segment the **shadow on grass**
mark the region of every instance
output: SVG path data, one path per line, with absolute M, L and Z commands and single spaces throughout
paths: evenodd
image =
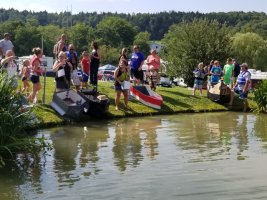
M 191 95 L 191 92 L 190 95 L 188 90 L 188 94 L 183 93 L 178 91 L 170 91 L 172 90 L 166 92 L 165 90 L 164 93 L 171 93 L 175 95 L 188 98 L 192 97 L 193 98 L 198 98 L 198 97 L 196 94 L 195 96 Z
M 174 106 L 183 108 L 192 109 L 192 106 L 189 104 L 179 101 L 176 101 L 178 100 L 168 96 L 164 96 L 163 99 L 163 105 L 162 109 L 166 111 L 175 111 L 174 109 L 166 105 L 166 103 L 169 104 L 174 105 Z

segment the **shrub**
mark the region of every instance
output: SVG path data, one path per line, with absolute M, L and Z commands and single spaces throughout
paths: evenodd
M 11 159 L 15 161 L 14 156 L 18 153 L 25 152 L 34 154 L 43 148 L 48 147 L 43 138 L 36 138 L 29 135 L 26 130 L 31 126 L 33 121 L 34 117 L 31 110 L 23 110 L 22 104 L 23 98 L 21 94 L 17 93 L 12 85 L 14 80 L 7 77 L 5 73 L 0 73 L 0 167 L 4 165 L 6 160 L 10 160 Z
M 267 108 L 267 80 L 263 80 L 265 81 L 262 81 L 254 91 L 254 98 L 258 108 L 257 109 L 258 112 L 265 112 L 266 114 Z

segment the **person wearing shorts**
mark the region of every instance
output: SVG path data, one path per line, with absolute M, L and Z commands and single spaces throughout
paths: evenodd
M 193 90 L 193 94 L 194 96 L 197 89 L 200 91 L 200 96 L 202 96 L 202 89 L 204 78 L 206 74 L 204 69 L 204 65 L 202 61 L 201 63 L 199 63 L 197 68 L 193 71 L 195 79 L 194 82 Z
M 239 95 L 239 98 L 243 100 L 243 112 L 246 112 L 248 107 L 248 102 L 247 100 L 248 96 L 248 92 L 250 88 L 251 80 L 251 75 L 249 71 L 248 72 L 248 67 L 247 63 L 242 63 L 244 64 L 240 65 L 241 69 L 240 73 L 237 78 L 237 81 L 233 89 L 232 88 L 230 99 L 229 106 L 232 106 L 233 102 L 234 96 L 235 93 Z
M 127 69 L 127 60 L 121 60 L 119 63 L 119 67 L 117 68 L 116 69 L 114 73 L 115 83 L 114 87 L 116 95 L 115 98 L 115 109 L 118 110 L 119 108 L 119 103 L 121 94 L 122 92 L 124 96 L 124 100 L 125 108 L 128 109 L 128 89 L 126 89 L 122 88 L 123 82 L 125 81 L 129 81 L 129 77 Z
M 130 59 L 130 66 L 131 70 L 130 71 L 132 80 L 133 78 L 134 80 L 134 84 L 136 84 L 141 85 L 139 84 L 143 82 L 143 75 L 142 66 L 144 62 L 144 55 L 139 51 L 139 47 L 140 46 L 134 45 L 133 50 L 133 52 Z

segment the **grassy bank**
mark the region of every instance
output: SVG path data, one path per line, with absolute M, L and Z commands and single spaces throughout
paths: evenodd
M 129 110 L 124 110 L 123 101 L 123 96 L 121 99 L 120 111 L 115 111 L 114 101 L 115 93 L 113 87 L 113 82 L 99 82 L 99 92 L 106 94 L 110 98 L 111 102 L 107 116 L 104 117 L 109 118 L 114 118 L 134 116 L 156 115 L 161 114 L 169 114 L 189 112 L 202 112 L 221 111 L 225 111 L 229 110 L 227 106 L 216 103 L 210 100 L 206 97 L 206 93 L 205 89 L 202 98 L 197 94 L 196 96 L 192 96 L 192 91 L 186 88 L 176 87 L 170 88 L 158 87 L 157 91 L 163 98 L 163 104 L 161 110 L 157 110 L 146 106 L 136 100 L 129 101 Z M 54 90 L 54 78 L 47 78 L 45 101 L 45 104 L 40 104 L 34 107 L 34 113 L 38 118 L 40 122 L 40 126 L 42 127 L 55 126 L 53 125 L 63 124 L 67 121 L 57 114 L 49 105 L 51 101 Z M 236 100 L 234 108 L 236 110 L 241 110 L 242 102 Z M 38 95 L 38 99 L 42 101 L 43 93 L 43 89 Z M 90 116 L 85 116 L 80 120 L 90 120 Z M 254 102 L 250 101 L 250 107 L 254 107 L 256 106 Z

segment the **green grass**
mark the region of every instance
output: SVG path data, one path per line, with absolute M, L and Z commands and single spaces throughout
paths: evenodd
M 106 118 L 113 118 L 141 116 L 149 115 L 168 114 L 180 113 L 189 112 L 200 112 L 223 111 L 228 111 L 227 106 L 219 104 L 210 100 L 206 97 L 206 93 L 205 89 L 202 97 L 199 96 L 197 91 L 196 96 L 192 96 L 192 90 L 188 90 L 187 88 L 175 87 L 171 88 L 159 87 L 157 89 L 157 93 L 163 97 L 163 104 L 161 110 L 157 110 L 149 107 L 143 104 L 136 100 L 129 101 L 129 110 L 124 110 L 123 101 L 123 97 L 121 97 L 120 106 L 120 110 L 116 112 L 114 101 L 115 93 L 113 87 L 113 82 L 99 82 L 98 88 L 99 92 L 107 95 L 111 101 L 109 109 Z M 40 126 L 44 127 L 53 125 L 62 124 L 66 121 L 53 110 L 50 106 L 51 101 L 54 90 L 54 79 L 48 77 L 46 87 L 46 100 L 45 104 L 40 104 L 34 107 L 34 111 L 40 122 Z M 235 110 L 242 110 L 242 102 L 238 100 L 233 102 L 235 103 Z M 43 89 L 38 95 L 38 99 L 42 101 L 43 93 Z M 255 107 L 255 103 L 250 99 L 250 107 Z M 86 116 L 81 119 L 84 120 L 90 120 L 90 116 Z

